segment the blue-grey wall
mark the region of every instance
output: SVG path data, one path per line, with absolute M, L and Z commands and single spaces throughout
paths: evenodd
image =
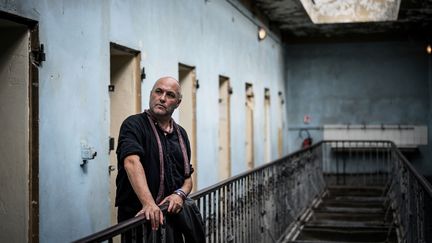
M 398 124 L 431 125 L 431 119 L 429 79 L 430 67 L 425 43 L 412 41 L 391 41 L 387 42 L 373 42 L 351 43 L 307 44 L 288 45 L 286 50 L 287 100 L 287 106 L 289 130 L 289 150 L 293 151 L 300 147 L 301 140 L 296 129 L 300 127 L 318 128 L 326 124 Z M 432 174 L 432 164 L 429 160 L 430 146 L 420 147 L 421 154 L 414 157 L 414 163 L 424 174 Z M 311 134 L 315 142 L 322 139 L 322 130 L 312 130 Z M 311 118 L 311 124 L 303 124 L 303 116 L 308 114 Z M 429 134 L 429 145 L 432 138 Z
M 272 104 L 277 104 L 279 91 L 284 91 L 284 58 L 283 47 L 278 39 L 269 37 L 262 41 L 257 40 L 257 25 L 261 23 L 241 7 L 243 14 L 227 1 L 209 1 L 199 0 L 181 1 L 163 0 L 159 1 L 145 0 L 117 1 L 18 0 L 14 1 L 0 0 L 0 10 L 38 21 L 40 40 L 45 46 L 46 59 L 39 71 L 40 108 L 39 155 L 40 170 L 39 174 L 40 192 L 40 242 L 67 242 L 109 226 L 110 222 L 109 179 L 108 168 L 109 162 L 108 147 L 110 107 L 107 87 L 110 81 L 110 60 L 109 43 L 113 42 L 141 51 L 141 66 L 146 68 L 147 77 L 142 84 L 142 107 L 147 108 L 149 91 L 156 79 L 163 75 L 178 76 L 178 63 L 195 66 L 200 85 L 197 95 L 197 133 L 198 189 L 218 182 L 217 174 L 218 162 L 218 95 L 219 75 L 229 76 L 233 89 L 231 115 L 232 175 L 246 171 L 245 153 L 245 82 L 253 83 L 255 95 L 255 156 L 257 166 L 264 161 L 264 118 L 263 114 L 264 100 L 264 88 L 270 88 Z M 85 143 L 95 148 L 99 155 L 85 166 L 81 167 L 80 143 Z M 271 119 L 272 160 L 277 158 L 277 119 Z M 276 105 L 272 106 L 272 114 L 279 112 Z M 288 136 L 285 130 L 283 137 Z

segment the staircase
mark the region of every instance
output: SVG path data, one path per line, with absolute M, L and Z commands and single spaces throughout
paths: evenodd
M 352 242 L 359 243 L 374 242 L 372 243 L 382 242 L 397 243 L 397 238 L 395 230 L 392 226 L 393 218 L 392 220 L 391 212 L 387 212 L 388 203 L 386 201 L 384 187 L 369 187 L 333 186 L 328 188 L 321 202 L 314 208 L 311 216 L 303 226 L 299 234 L 292 243 L 329 243 Z

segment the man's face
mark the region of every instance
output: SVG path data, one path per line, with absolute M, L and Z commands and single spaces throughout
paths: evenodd
M 181 101 L 180 94 L 180 89 L 179 85 L 177 81 L 171 78 L 165 78 L 157 81 L 152 90 L 150 96 L 150 109 L 155 115 L 164 116 L 171 116 L 175 109 L 177 108 Z

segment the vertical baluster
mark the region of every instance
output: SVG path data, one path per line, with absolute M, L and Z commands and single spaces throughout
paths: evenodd
M 218 224 L 217 224 L 219 216 L 218 214 L 217 205 L 218 204 L 217 199 L 217 190 L 216 190 L 212 193 L 213 195 L 213 213 L 214 221 L 213 219 L 214 224 L 213 226 L 214 230 L 213 235 L 213 242 L 217 243 L 217 238 Z
M 227 237 L 226 241 L 229 242 L 231 242 L 232 238 L 232 230 L 231 226 L 232 218 L 232 188 L 231 184 L 233 183 L 230 183 L 226 185 L 227 189 L 227 218 L 226 216 L 227 224 L 227 232 L 226 237 Z
M 213 239 L 214 231 L 214 216 L 212 212 L 213 210 L 212 206 L 213 202 L 213 200 L 212 196 L 213 192 L 211 192 L 207 195 L 209 196 L 208 207 L 209 222 L 210 224 L 209 236 L 210 242 L 214 242 L 214 237 Z
M 228 235 L 227 230 L 228 222 L 227 217 L 228 219 L 227 212 L 227 186 L 225 185 L 222 189 L 223 193 L 223 197 L 222 218 L 222 232 L 221 243 L 223 243 L 227 241 L 227 237 Z
M 381 165 L 380 161 L 382 160 L 382 155 L 384 150 L 382 142 L 380 142 L 378 146 L 379 150 L 378 151 L 377 160 L 375 166 L 376 170 L 375 168 L 375 183 L 379 184 L 379 179 L 380 163 Z
M 241 180 L 242 199 L 242 221 L 243 227 L 242 234 L 243 242 L 246 242 L 247 228 L 246 216 L 247 216 L 246 204 L 247 204 L 246 198 L 247 194 L 246 185 L 245 180 L 246 182 L 246 177 L 243 177 Z
M 240 236 L 241 242 L 245 242 L 244 237 L 245 224 L 244 219 L 245 212 L 244 211 L 244 197 L 243 182 L 243 178 L 242 178 L 240 179 L 239 180 L 239 187 L 240 205 L 240 229 L 241 227 Z
M 387 149 L 386 158 L 384 166 L 385 172 L 385 181 L 388 182 L 390 181 L 393 176 L 391 174 L 396 164 L 392 163 L 391 154 L 391 144 L 389 143 L 387 143 Z M 393 166 L 390 166 L 391 165 Z M 390 168 L 391 167 L 393 168 Z
M 243 215 L 243 201 L 241 187 L 241 180 L 238 180 L 236 184 L 237 184 L 236 189 L 237 187 L 237 217 L 237 221 L 239 236 L 239 242 L 243 242 L 243 228 L 244 226 L 242 221 Z
M 252 228 L 251 215 L 252 200 L 251 187 L 251 178 L 252 174 L 247 177 L 247 200 L 246 198 L 247 205 L 247 221 L 248 225 L 247 240 L 249 242 L 252 240 L 251 235 L 252 231 L 251 226 Z
M 276 164 L 273 170 L 273 177 L 274 179 L 272 189 L 273 187 L 275 191 L 273 191 L 274 197 L 273 199 L 274 205 L 275 210 L 273 215 L 274 215 L 275 229 L 276 230 L 272 231 L 277 233 L 277 235 L 280 235 L 280 224 L 278 216 L 279 208 L 279 194 L 276 181 L 279 179 L 278 176 L 278 172 L 280 169 L 280 164 Z
M 257 178 L 258 172 L 254 172 L 252 176 L 253 186 L 253 203 L 253 207 L 251 211 L 252 215 L 252 237 L 253 239 L 257 239 L 256 235 L 257 233 L 257 226 L 259 223 L 256 216 L 256 209 L 258 206 L 257 202 L 258 196 L 258 191 Z
M 236 187 L 235 189 L 236 184 L 234 181 L 231 186 L 232 186 L 232 199 L 231 203 L 232 203 L 231 213 L 232 223 L 231 221 L 232 229 L 233 242 L 238 242 L 237 230 L 236 223 L 236 212 L 237 202 Z
M 243 242 L 242 235 L 243 225 L 241 220 L 242 216 L 242 202 L 240 186 L 240 180 L 237 180 L 235 184 L 236 192 L 236 199 L 237 197 L 236 204 L 236 226 L 237 236 L 238 242 Z
M 222 227 L 223 221 L 222 223 L 223 217 L 223 204 L 222 199 L 223 197 L 222 192 L 223 188 L 222 187 L 217 190 L 218 201 L 217 199 L 218 209 L 218 229 L 217 238 L 217 242 L 221 242 L 222 231 Z
M 389 178 L 390 178 L 389 174 L 390 172 L 389 168 L 390 162 L 390 155 L 389 157 L 390 151 L 390 143 L 387 142 L 386 144 L 385 157 L 383 161 L 383 170 L 384 176 L 383 178 L 386 184 L 389 182 Z
M 262 189 L 261 185 L 262 181 L 262 171 L 258 171 L 257 174 L 256 182 L 257 188 L 256 206 L 255 210 L 256 230 L 256 237 L 258 240 L 256 241 L 260 241 L 261 239 L 261 231 L 262 217 L 260 217 L 261 201 L 262 193 Z
M 369 183 L 374 180 L 375 175 L 375 171 L 373 170 L 377 167 L 376 166 L 378 159 L 379 150 L 379 146 L 378 142 L 373 142 L 374 146 L 372 147 L 371 151 L 373 158 L 372 162 L 371 160 L 371 165 L 367 166 L 370 167 L 369 177 L 368 181 Z
M 247 176 L 246 176 L 241 179 L 242 196 L 243 208 L 242 212 L 243 216 L 242 218 L 243 230 L 243 242 L 247 242 L 248 227 L 247 216 L 247 185 L 246 180 L 247 182 Z
M 205 229 L 206 242 L 210 242 L 208 241 L 210 240 L 208 236 L 209 236 L 209 222 L 207 212 L 207 202 L 208 204 L 207 194 L 204 194 L 202 198 L 202 206 L 203 218 Z
M 239 203 L 238 186 L 238 181 L 235 181 L 233 187 L 234 185 L 234 193 L 235 197 L 234 206 L 234 212 L 235 222 L 234 226 L 235 238 L 235 242 L 241 242 L 240 240 L 239 233 L 240 229 L 239 224 L 240 223 L 238 219 L 239 215 Z
M 335 154 L 336 162 L 336 184 L 339 185 L 339 158 L 338 154 Z M 340 150 L 339 149 L 339 144 L 338 142 L 336 143 L 337 145 L 336 151 Z
M 234 238 L 233 229 L 233 216 L 234 218 L 233 211 L 233 200 L 234 202 L 233 193 L 233 183 L 229 183 L 228 185 L 229 197 L 229 218 L 229 224 L 228 222 L 229 227 L 228 231 L 230 239 L 231 242 L 235 242 Z
M 216 189 L 214 192 L 214 206 L 215 224 L 215 234 L 214 232 L 215 243 L 217 243 L 219 239 L 219 225 L 220 216 L 219 197 L 220 197 L 219 193 L 219 189 Z
M 343 159 L 343 185 L 347 185 L 347 173 L 346 166 L 347 168 L 347 163 L 349 163 L 352 158 L 352 149 L 354 145 L 355 147 L 355 143 L 349 142 L 347 144 L 347 148 L 348 152 L 344 152 Z M 346 153 L 346 155 L 344 154 Z
M 245 214 L 244 216 L 245 232 L 245 236 L 244 240 L 247 242 L 249 242 L 248 238 L 249 232 L 248 212 L 248 189 L 247 184 L 248 176 L 247 176 L 243 178 L 243 182 L 244 198 L 244 210 Z
M 256 173 L 254 172 L 248 176 L 248 200 L 247 198 L 248 206 L 248 220 L 247 218 L 248 224 L 248 241 L 251 241 L 253 238 L 252 233 L 253 235 L 253 222 L 252 213 L 254 196 L 253 193 L 253 175 Z

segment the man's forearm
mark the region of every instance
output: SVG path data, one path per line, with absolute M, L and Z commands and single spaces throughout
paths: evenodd
M 140 164 L 139 156 L 135 155 L 130 155 L 124 159 L 124 166 L 133 189 L 135 192 L 142 205 L 146 205 L 150 203 L 155 203 L 148 186 L 145 174 L 144 169 L 141 163 Z
M 186 179 L 183 184 L 181 188 L 180 189 L 186 193 L 188 196 L 192 190 L 193 186 L 193 184 L 192 177 L 190 177 Z

